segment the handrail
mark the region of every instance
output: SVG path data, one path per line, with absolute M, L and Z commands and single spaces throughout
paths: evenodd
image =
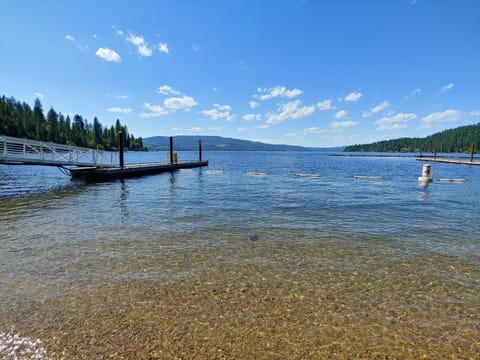
M 118 153 L 53 143 L 5 136 L 0 135 L 0 163 L 9 164 L 22 164 L 39 165 L 62 166 L 82 166 L 113 167 L 118 166 L 119 158 Z

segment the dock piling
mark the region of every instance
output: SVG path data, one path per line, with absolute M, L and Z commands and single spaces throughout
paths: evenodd
M 473 162 L 473 159 L 475 146 L 476 145 L 472 144 L 470 155 L 470 162 Z
M 119 142 L 119 162 L 120 168 L 124 168 L 124 135 L 122 131 L 121 130 L 118 134 Z
M 202 159 L 202 140 L 198 140 L 198 159 L 201 163 Z
M 174 163 L 173 146 L 173 138 L 174 137 L 170 136 L 169 141 L 169 158 L 170 164 L 172 164 Z

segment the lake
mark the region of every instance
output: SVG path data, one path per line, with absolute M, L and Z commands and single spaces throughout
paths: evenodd
M 426 188 L 417 182 L 424 164 L 411 157 L 370 157 L 330 156 L 322 152 L 205 152 L 203 158 L 209 160 L 209 167 L 128 179 L 93 183 L 71 180 L 56 168 L 21 166 L 0 166 L 0 355 L 4 357 L 85 359 L 98 358 L 183 358 L 228 359 L 257 358 L 480 358 L 480 167 L 431 163 L 431 182 Z M 167 153 L 126 153 L 126 162 L 166 161 Z M 180 160 L 197 158 L 194 152 L 179 152 Z M 458 184 L 438 180 L 450 178 L 465 180 Z M 381 179 L 357 179 L 353 176 L 373 176 Z

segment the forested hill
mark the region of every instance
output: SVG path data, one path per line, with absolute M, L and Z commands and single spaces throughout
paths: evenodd
M 473 144 L 477 153 L 480 148 L 480 123 L 474 125 L 464 126 L 436 133 L 424 138 L 401 138 L 392 140 L 376 142 L 371 144 L 356 145 L 348 146 L 343 150 L 346 152 L 433 152 L 436 145 L 438 152 L 451 153 L 460 153 L 469 152 Z
M 311 151 L 311 149 L 299 146 L 283 145 L 277 145 L 230 138 L 226 138 L 218 136 L 175 136 L 173 140 L 173 146 L 175 150 L 183 151 L 196 150 L 198 149 L 198 140 L 202 140 L 202 150 L 209 151 L 223 150 L 224 151 Z M 169 137 L 163 136 L 147 137 L 143 139 L 143 143 L 150 151 L 155 150 L 169 150 Z
M 108 128 L 103 126 L 95 116 L 92 122 L 77 114 L 70 118 L 70 116 L 58 113 L 51 107 L 45 117 L 39 98 L 35 100 L 33 109 L 25 102 L 16 101 L 13 97 L 9 98 L 2 96 L 0 99 L 0 135 L 16 137 L 77 146 L 109 150 L 113 150 L 118 148 L 118 134 L 121 130 L 125 136 L 125 146 L 130 149 L 143 150 L 143 145 L 142 138 L 136 138 L 132 135 L 128 133 L 127 127 L 121 124 L 118 118 L 115 125 Z

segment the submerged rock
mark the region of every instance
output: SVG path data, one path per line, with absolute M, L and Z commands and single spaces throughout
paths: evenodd
M 254 234 L 249 237 L 249 238 L 251 241 L 255 241 L 259 240 L 260 236 L 259 234 Z

